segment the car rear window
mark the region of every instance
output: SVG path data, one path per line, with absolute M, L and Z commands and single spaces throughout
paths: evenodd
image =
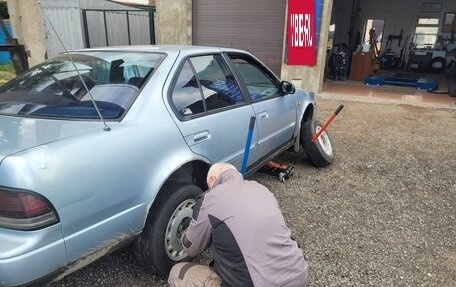
M 134 52 L 114 51 L 89 51 L 59 55 L 23 73 L 0 88 L 0 114 L 8 115 L 50 118 L 99 119 L 99 116 L 92 100 L 93 99 L 104 119 L 119 119 L 131 104 L 148 77 L 158 66 L 166 55 L 159 53 Z

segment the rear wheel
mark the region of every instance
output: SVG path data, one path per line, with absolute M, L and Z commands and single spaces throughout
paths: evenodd
M 326 130 L 321 134 L 315 143 L 311 143 L 311 140 L 316 133 L 322 128 L 322 124 L 319 121 L 313 120 L 308 122 L 304 123 L 301 129 L 301 140 L 303 147 L 304 145 L 306 155 L 310 162 L 317 167 L 323 167 L 327 166 L 333 162 L 335 157 L 334 149 L 329 135 Z
M 184 251 L 181 240 L 185 230 L 185 225 L 192 216 L 195 199 L 203 191 L 197 186 L 189 183 L 173 182 L 169 182 L 164 185 L 151 210 L 147 219 L 145 227 L 142 233 L 138 238 L 136 242 L 136 254 L 138 259 L 144 266 L 147 271 L 155 275 L 163 276 L 167 276 L 172 266 L 179 262 L 192 260 Z

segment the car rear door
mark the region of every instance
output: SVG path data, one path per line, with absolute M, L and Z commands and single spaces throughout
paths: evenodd
M 182 64 L 173 80 L 169 94 L 169 102 L 177 118 L 177 124 L 187 144 L 192 151 L 209 159 L 212 163 L 219 162 L 230 162 L 240 169 L 242 162 L 250 118 L 254 113 L 252 106 L 247 101 L 229 67 L 221 54 L 207 54 L 187 58 Z M 254 132 L 251 146 L 252 150 L 257 142 L 257 136 Z M 249 158 L 249 164 L 257 160 L 254 151 Z
M 296 106 L 296 101 L 294 95 L 284 95 L 281 89 L 281 83 L 276 77 L 257 60 L 249 55 L 241 53 L 229 53 L 228 55 L 234 65 L 237 69 L 247 89 L 256 118 L 257 124 L 258 145 L 255 155 L 260 158 L 264 158 L 273 152 L 278 150 L 291 140 L 296 126 L 297 111 Z

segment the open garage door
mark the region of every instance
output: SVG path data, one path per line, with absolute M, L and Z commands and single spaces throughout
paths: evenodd
M 286 1 L 280 0 L 253 0 L 249 1 L 237 0 L 225 1 L 227 0 L 193 0 L 193 5 L 192 9 L 193 13 L 192 21 L 193 31 L 193 45 L 205 45 L 237 48 L 246 50 L 254 54 L 262 61 L 269 66 L 276 75 L 280 76 L 283 47 L 283 40 L 284 26 L 286 11 Z

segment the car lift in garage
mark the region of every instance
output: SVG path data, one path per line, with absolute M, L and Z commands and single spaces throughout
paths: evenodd
M 386 85 L 393 85 L 414 87 L 420 90 L 433 91 L 437 89 L 438 87 L 437 83 L 433 80 L 425 78 L 424 76 L 420 76 L 408 73 L 398 73 L 389 77 L 375 76 L 371 76 L 366 79 L 364 83 L 367 85 L 373 85 L 377 86 Z

